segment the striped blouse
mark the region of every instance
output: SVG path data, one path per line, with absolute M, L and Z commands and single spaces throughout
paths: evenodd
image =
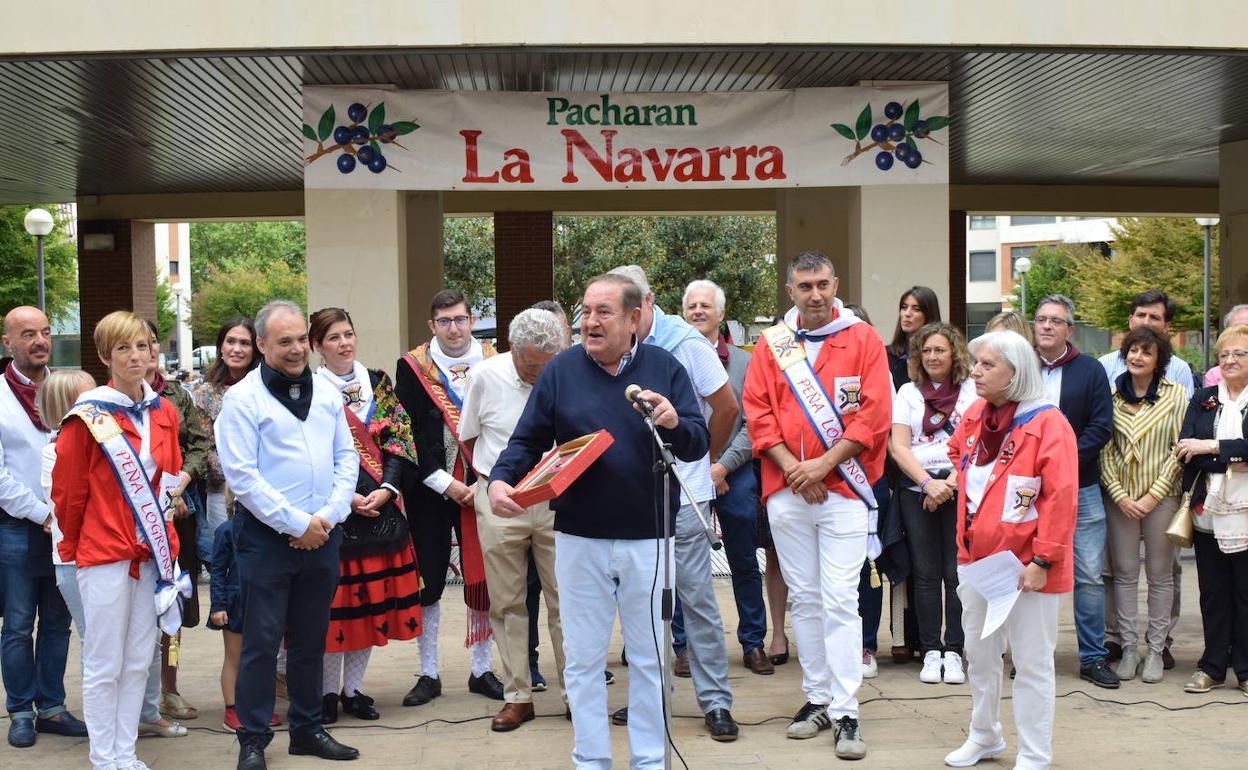
M 1181 466 L 1172 452 L 1178 441 L 1187 406 L 1185 391 L 1181 386 L 1163 378 L 1159 384 L 1156 403 L 1142 402 L 1138 411 L 1132 412 L 1115 388 L 1113 395 L 1113 436 L 1100 455 L 1102 482 L 1114 503 L 1126 498 L 1138 499 L 1147 493 L 1159 501 L 1177 492 Z

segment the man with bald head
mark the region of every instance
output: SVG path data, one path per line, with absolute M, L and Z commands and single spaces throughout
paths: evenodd
M 56 586 L 51 557 L 51 540 L 46 529 L 52 511 L 40 484 L 41 454 L 53 426 L 45 426 L 35 408 L 35 395 L 48 370 L 51 351 L 51 329 L 46 315 L 36 307 L 20 306 L 4 314 L 2 343 L 10 358 L 0 359 L 3 375 L 0 379 L 0 588 L 5 618 L 0 636 L 0 666 L 10 718 L 8 742 L 17 749 L 34 745 L 38 731 L 84 738 L 87 726 L 65 709 L 64 674 L 70 634 L 70 613 Z M 37 644 L 35 634 L 36 618 L 38 622 Z

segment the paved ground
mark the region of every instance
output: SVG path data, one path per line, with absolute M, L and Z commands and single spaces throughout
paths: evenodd
M 1184 570 L 1185 611 L 1174 649 L 1180 665 L 1156 686 L 1132 680 L 1117 691 L 1099 690 L 1078 680 L 1068 599 L 1064 604 L 1058 653 L 1057 720 L 1054 767 L 1108 770 L 1181 766 L 1194 769 L 1243 768 L 1248 739 L 1248 699 L 1228 688 L 1204 696 L 1186 695 L 1181 689 L 1200 649 L 1194 568 Z M 491 734 L 488 721 L 499 705 L 466 691 L 468 653 L 454 641 L 463 625 L 463 606 L 449 590 L 444 605 L 444 696 L 425 706 L 408 709 L 397 705 L 414 680 L 418 660 L 416 643 L 400 643 L 375 651 L 366 685 L 384 718 L 373 724 L 344 719 L 334 730 L 336 737 L 362 749 L 356 768 L 529 769 L 570 767 L 571 729 L 555 690 L 535 696 L 540 718 L 511 734 Z M 795 659 L 768 678 L 751 674 L 740 665 L 739 648 L 732 653 L 731 680 L 736 700 L 734 715 L 745 724 L 739 742 L 714 744 L 703 732 L 688 679 L 678 679 L 673 736 L 690 768 L 795 768 L 836 766 L 830 732 L 805 742 L 785 739 L 786 720 L 801 706 L 800 671 Z M 857 768 L 940 768 L 943 755 L 963 741 L 970 711 L 966 686 L 924 685 L 917 680 L 918 666 L 881 663 L 879 677 L 866 683 L 861 694 L 863 723 L 870 754 Z M 154 769 L 233 768 L 237 747 L 233 737 L 222 730 L 218 675 L 221 658 L 220 636 L 201 628 L 186 633 L 180 691 L 202 710 L 202 717 L 188 723 L 192 734 L 179 740 L 141 738 L 138 755 Z M 0 768 L 52 770 L 86 767 L 86 741 L 42 735 L 37 746 L 20 752 L 0 743 Z M 321 761 L 287 756 L 285 736 L 278 735 L 268 753 L 271 769 L 326 768 Z M 609 658 L 619 681 L 609 691 L 611 708 L 626 705 L 627 669 L 618 664 L 618 632 Z M 719 580 L 716 586 L 729 628 L 736 626 L 729 582 Z M 627 745 L 625 728 L 613 728 L 616 767 L 626 767 Z M 1004 713 L 1011 750 L 991 767 L 1012 767 L 1013 735 L 1007 703 Z M 68 676 L 71 709 L 80 714 L 80 682 Z M 68 670 L 79 671 L 75 642 Z M 881 631 L 881 645 L 888 648 L 887 626 Z

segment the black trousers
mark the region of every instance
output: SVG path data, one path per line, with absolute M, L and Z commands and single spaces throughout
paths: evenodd
M 268 723 L 275 706 L 276 659 L 284 636 L 287 644 L 287 686 L 290 702 L 288 721 L 291 734 L 315 732 L 321 728 L 323 660 L 331 603 L 339 578 L 339 548 L 342 537 L 340 528 L 334 528 L 326 545 L 308 552 L 291 547 L 287 536 L 269 528 L 239 506 L 233 522 L 240 580 L 240 605 L 243 616 L 243 642 L 235 695 L 237 712 L 241 723 L 240 739 L 272 736 Z
M 912 585 L 919 640 L 923 651 L 951 651 L 962 655 L 965 636 L 961 624 L 962 609 L 957 593 L 956 498 L 952 498 L 932 513 L 922 508 L 923 495 L 908 489 L 898 489 L 899 506 L 905 530 L 912 570 L 910 580 Z M 942 597 L 943 605 L 944 639 L 942 644 Z
M 1198 577 L 1199 597 L 1205 646 L 1198 667 L 1216 681 L 1224 681 L 1228 668 L 1233 669 L 1239 682 L 1248 681 L 1248 552 L 1225 554 L 1219 548 L 1213 535 L 1196 530 L 1193 536 Z
M 436 503 L 424 505 L 409 504 L 408 519 L 419 571 L 423 582 L 420 601 L 422 608 L 438 603 L 444 591 L 451 555 L 452 532 L 458 542 L 462 542 L 461 519 L 461 510 L 458 504 L 448 500 L 438 499 Z

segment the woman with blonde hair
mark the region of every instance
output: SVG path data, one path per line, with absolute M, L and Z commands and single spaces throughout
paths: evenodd
M 1026 322 L 1022 315 L 1017 310 L 1005 310 L 992 317 L 985 326 L 985 333 L 1000 331 L 1012 331 L 1017 333 L 1029 342 L 1034 344 L 1031 327 Z

